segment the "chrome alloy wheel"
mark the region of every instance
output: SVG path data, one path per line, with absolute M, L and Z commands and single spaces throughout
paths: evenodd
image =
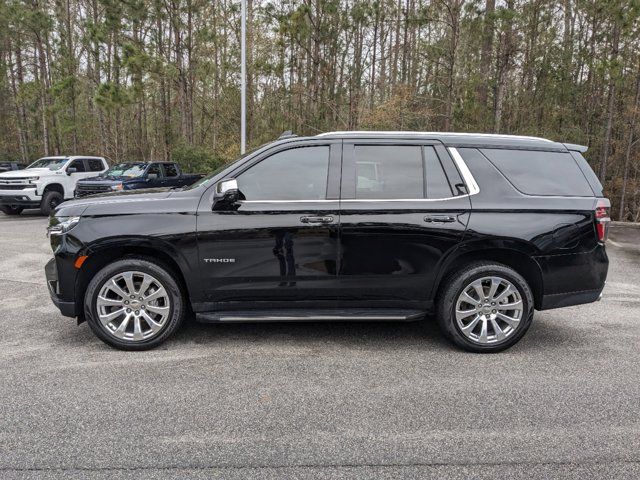
M 133 342 L 150 339 L 159 333 L 169 318 L 171 307 L 169 295 L 164 286 L 154 276 L 138 271 L 129 271 L 116 274 L 107 280 L 103 285 L 97 297 L 96 304 L 97 311 L 100 322 L 108 333 L 120 339 Z
M 500 342 L 511 336 L 516 330 L 522 319 L 524 306 L 519 290 L 509 281 L 500 277 L 492 276 L 477 279 L 466 286 L 460 294 L 456 303 L 456 322 L 463 335 L 473 342 L 479 344 L 491 344 Z

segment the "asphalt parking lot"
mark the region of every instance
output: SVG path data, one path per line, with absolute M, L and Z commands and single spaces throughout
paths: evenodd
M 515 348 L 497 355 L 468 354 L 452 348 L 432 325 L 393 323 L 334 323 L 244 325 L 188 325 L 172 340 L 153 352 L 131 353 L 112 350 L 94 337 L 88 327 L 61 316 L 49 300 L 42 269 L 51 254 L 45 234 L 46 219 L 28 214 L 14 219 L 0 214 L 0 478 L 410 478 L 640 478 L 640 228 L 614 227 L 609 245 L 611 266 L 604 298 L 600 303 L 538 313 L 528 334 Z

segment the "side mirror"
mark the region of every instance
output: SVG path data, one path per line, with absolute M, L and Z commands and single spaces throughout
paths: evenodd
M 68 167 L 66 171 L 67 175 L 70 175 L 77 172 L 77 168 L 73 167 Z
M 153 180 L 157 180 L 158 178 L 158 174 L 152 173 L 151 173 L 147 175 L 147 179 L 148 181 Z
M 240 198 L 240 193 L 238 188 L 237 179 L 226 179 L 217 183 L 215 187 L 214 200 L 212 210 L 223 210 L 238 202 Z

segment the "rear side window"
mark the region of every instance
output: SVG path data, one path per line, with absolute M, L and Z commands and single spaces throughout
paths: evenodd
M 570 153 L 578 164 L 590 185 L 594 193 L 598 196 L 603 196 L 603 187 L 595 173 L 592 169 L 587 161 L 580 152 L 576 151 L 571 151 Z
M 103 162 L 97 159 L 88 159 L 89 169 L 90 171 L 95 172 L 100 172 L 100 171 L 104 170 Z
M 356 145 L 354 150 L 355 156 L 356 188 L 355 199 L 408 199 L 424 197 L 424 174 L 421 147 L 415 146 L 362 145 Z
M 426 188 L 427 198 L 435 199 L 452 197 L 452 192 L 448 180 L 434 147 L 426 146 L 424 148 Z
M 164 172 L 166 177 L 174 177 L 178 176 L 177 168 L 176 168 L 175 164 L 163 164 L 164 168 Z
M 573 158 L 570 153 L 499 149 L 481 149 L 482 153 L 498 168 L 517 189 L 523 193 L 531 195 L 584 196 L 593 196 L 593 192 L 582 171 Z

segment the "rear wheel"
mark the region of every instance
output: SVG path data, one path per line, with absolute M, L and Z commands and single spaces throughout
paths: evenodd
M 65 200 L 63 196 L 60 192 L 50 190 L 45 192 L 42 199 L 40 210 L 43 215 L 49 216 L 52 211 L 61 203 Z
M 7 215 L 11 215 L 13 216 L 20 215 L 24 208 L 20 206 L 14 205 L 1 205 L 0 207 L 0 211 L 1 211 Z
M 98 272 L 88 285 L 85 297 L 85 316 L 92 331 L 104 342 L 116 348 L 124 350 L 144 350 L 153 348 L 161 344 L 177 330 L 185 316 L 185 305 L 181 291 L 171 272 L 164 267 L 145 259 L 135 258 L 128 258 L 111 263 Z
M 453 274 L 447 279 L 439 299 L 438 312 L 438 319 L 444 334 L 457 345 L 467 350 L 475 352 L 497 352 L 507 349 L 519 341 L 529 328 L 533 318 L 533 298 L 532 293 L 525 279 L 514 270 L 504 265 L 483 262 L 473 264 Z

